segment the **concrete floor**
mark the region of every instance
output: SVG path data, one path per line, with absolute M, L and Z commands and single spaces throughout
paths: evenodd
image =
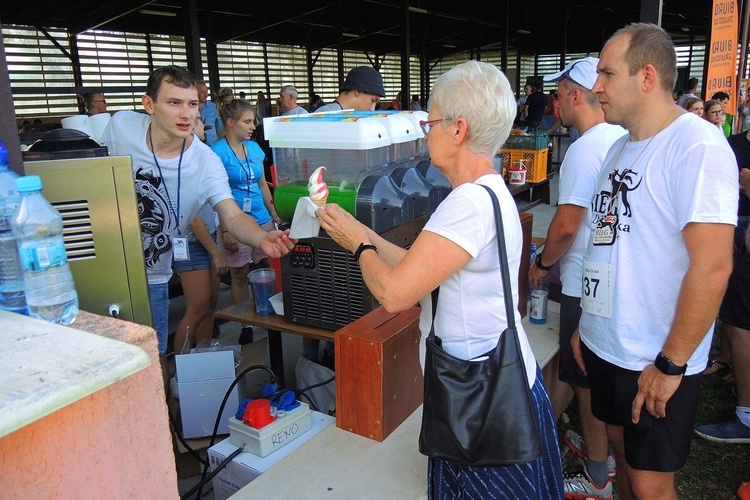
M 551 205 L 538 205 L 529 211 L 534 215 L 532 233 L 536 237 L 545 237 L 550 223 L 554 215 L 559 194 L 559 176 L 554 176 L 551 181 Z M 282 334 L 282 340 L 284 355 L 285 376 L 289 387 L 296 387 L 294 373 L 294 368 L 297 358 L 302 355 L 302 338 L 296 335 Z M 237 323 L 229 322 L 219 325 L 220 333 L 218 340 L 224 345 L 235 345 L 242 327 Z M 174 331 L 181 318 L 184 311 L 184 297 L 178 297 L 170 300 L 170 331 Z M 228 285 L 222 284 L 220 288 L 220 294 L 217 311 L 232 304 Z M 178 488 L 181 495 L 188 491 L 200 481 L 200 475 L 179 480 Z M 215 500 L 211 485 L 207 485 L 201 498 L 209 500 Z M 267 337 L 267 331 L 260 328 L 255 328 L 253 337 L 257 340 Z M 205 451 L 202 455 L 205 459 Z

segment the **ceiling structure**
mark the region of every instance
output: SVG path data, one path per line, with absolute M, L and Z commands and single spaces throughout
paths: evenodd
M 409 53 L 433 61 L 454 52 L 500 49 L 507 43 L 509 49 L 534 54 L 572 53 L 598 51 L 609 36 L 620 27 L 640 19 L 641 0 L 580 0 L 548 2 L 518 2 L 424 0 L 284 0 L 280 3 L 230 0 L 120 0 L 116 1 L 88 0 L 26 0 L 22 1 L 3 1 L 0 7 L 0 23 L 65 28 L 74 35 L 90 29 L 181 35 L 197 29 L 201 37 L 216 43 L 238 40 L 298 45 L 314 50 L 329 48 L 361 51 L 378 56 L 401 52 L 408 46 Z M 709 23 L 711 1 L 663 0 L 662 25 L 678 42 L 690 42 L 692 36 L 702 41 Z M 192 22 L 188 13 L 192 10 L 197 13 Z M 643 0 L 656 6 L 657 0 Z

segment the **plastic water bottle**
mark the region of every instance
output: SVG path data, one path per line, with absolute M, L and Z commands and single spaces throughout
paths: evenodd
M 19 176 L 9 168 L 7 160 L 8 152 L 4 144 L 0 141 L 0 309 L 27 314 L 24 286 L 23 270 L 18 255 L 16 240 L 12 231 L 11 223 L 18 204 L 18 194 L 16 190 L 16 180 Z
M 537 255 L 536 253 L 537 247 L 535 242 L 531 242 L 530 253 L 530 263 L 533 265 L 536 259 Z M 531 293 L 533 289 L 533 285 L 530 285 L 528 290 L 527 297 L 527 301 L 531 301 Z
M 16 182 L 17 190 L 20 196 L 20 203 L 12 223 L 13 231 L 17 240 L 19 256 L 24 270 L 26 297 L 29 313 L 33 317 L 56 323 L 68 325 L 74 321 L 78 312 L 78 299 L 73 279 L 68 265 L 63 238 L 63 225 L 61 216 L 41 194 L 42 184 L 39 176 L 32 175 L 18 178 Z
M 548 277 L 540 279 L 537 286 L 530 292 L 531 296 L 530 301 L 530 310 L 529 319 L 531 323 L 538 324 L 545 324 L 547 321 L 547 311 L 549 291 L 549 282 Z

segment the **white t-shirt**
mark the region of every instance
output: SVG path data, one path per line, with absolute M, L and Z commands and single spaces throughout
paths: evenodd
M 591 231 L 590 224 L 593 214 L 591 206 L 593 196 L 597 188 L 599 175 L 607 152 L 614 142 L 627 132 L 622 127 L 605 123 L 601 123 L 591 128 L 576 141 L 569 146 L 560 168 L 559 191 L 559 205 L 568 204 L 587 208 L 586 216 L 579 227 L 574 239 L 566 254 L 560 258 L 562 293 L 571 297 L 580 297 L 583 257 Z
M 172 274 L 172 238 L 180 233 L 186 235 L 186 229 L 193 220 L 202 206 L 209 202 L 213 206 L 223 200 L 232 198 L 225 170 L 220 160 L 209 148 L 194 136 L 191 145 L 185 149 L 180 167 L 179 210 L 178 205 L 178 166 L 180 158 L 157 158 L 161 173 L 155 164 L 153 154 L 147 146 L 147 134 L 151 121 L 150 115 L 128 111 L 120 111 L 115 113 L 101 137 L 112 155 L 132 155 L 132 160 L 148 283 L 157 284 L 168 282 Z M 179 212 L 179 229 L 175 216 Z
M 610 319 L 584 310 L 580 325 L 581 338 L 589 348 L 601 358 L 625 369 L 639 371 L 651 364 L 667 339 L 673 321 L 681 285 L 689 265 L 689 258 L 681 232 L 689 222 L 735 224 L 737 209 L 737 167 L 735 158 L 720 130 L 692 113 L 685 113 L 652 138 L 633 143 L 625 136 L 616 142 L 607 155 L 599 180 L 599 187 L 593 201 L 594 219 L 591 230 L 606 213 L 612 190 L 610 176 L 614 172 L 616 187 L 622 177 L 622 186 L 614 204 L 618 218 L 617 238 L 613 246 L 595 246 L 590 240 L 585 256 L 586 263 L 611 263 L 612 289 L 612 313 Z M 711 341 L 712 326 L 689 360 L 687 375 L 697 374 L 705 368 Z M 599 298 L 605 289 L 599 282 Z M 622 175 L 630 167 L 630 173 Z
M 489 194 L 480 186 L 468 182 L 454 189 L 431 216 L 424 229 L 449 239 L 468 252 L 472 257 L 467 264 L 441 284 L 435 326 L 435 334 L 442 339 L 442 347 L 449 353 L 462 359 L 471 359 L 480 356 L 495 347 L 502 333 L 507 327 L 503 290 L 497 248 L 494 212 Z M 535 382 L 536 362 L 521 322 L 521 316 L 518 312 L 518 280 L 522 241 L 522 230 L 516 206 L 500 175 L 485 175 L 476 182 L 491 187 L 499 199 L 504 225 L 517 330 L 530 386 Z M 420 329 L 422 333 L 419 359 L 423 363 L 425 354 L 425 339 L 429 333 L 432 315 L 431 296 L 427 295 L 421 301 Z
M 285 116 L 292 116 L 303 115 L 308 114 L 308 111 L 304 108 L 300 106 L 297 106 L 296 108 L 289 110 L 282 114 Z

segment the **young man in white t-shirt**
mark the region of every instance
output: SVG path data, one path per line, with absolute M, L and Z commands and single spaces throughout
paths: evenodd
M 689 451 L 702 374 L 707 362 L 713 325 L 731 269 L 732 242 L 737 208 L 737 165 L 721 131 L 674 104 L 671 94 L 676 77 L 676 54 L 670 35 L 653 24 L 630 24 L 613 35 L 601 52 L 597 79 L 592 91 L 598 95 L 607 122 L 623 125 L 630 133 L 615 143 L 605 159 L 593 204 L 594 218 L 590 240 L 584 256 L 580 342 L 573 336 L 574 352 L 587 373 L 591 388 L 592 413 L 606 424 L 608 438 L 615 451 L 619 492 L 623 498 L 676 498 L 674 475 L 685 463 Z
M 539 253 L 529 272 L 530 283 L 535 286 L 540 279 L 548 275 L 553 265 L 559 261 L 562 285 L 560 331 L 560 358 L 559 379 L 572 387 L 577 400 L 583 438 L 570 430 L 564 438 L 573 451 L 586 459 L 583 473 L 565 479 L 565 494 L 597 499 L 608 499 L 613 495 L 610 474 L 614 475 L 615 461 L 608 453 L 605 425 L 591 414 L 589 383 L 586 376 L 577 365 L 570 343 L 573 334 L 577 327 L 581 312 L 580 305 L 583 255 L 589 238 L 592 215 L 591 205 L 604 159 L 611 145 L 626 132 L 622 127 L 606 123 L 597 96 L 590 91 L 597 78 L 596 68 L 599 58 L 589 57 L 570 62 L 562 71 L 543 77 L 546 82 L 558 82 L 560 117 L 565 127 L 575 126 L 581 133 L 580 139 L 569 146 L 560 169 L 560 190 L 558 208 L 549 228 L 543 252 Z
M 183 249 L 187 247 L 185 231 L 203 205 L 209 202 L 227 225 L 228 230 L 240 241 L 263 250 L 269 256 L 278 257 L 287 254 L 294 244 L 288 237 L 288 232 L 275 231 L 270 233 L 263 231 L 254 220 L 239 208 L 233 198 L 222 163 L 210 149 L 193 135 L 193 130 L 199 111 L 197 79 L 183 67 L 167 66 L 156 70 L 149 76 L 146 93 L 142 98 L 142 104 L 147 114 L 126 111 L 116 112 L 102 137 L 112 155 L 132 155 L 133 168 L 154 328 L 157 332 L 160 355 L 166 355 L 168 320 L 168 282 L 172 274 L 171 265 L 173 259 L 187 259 Z

